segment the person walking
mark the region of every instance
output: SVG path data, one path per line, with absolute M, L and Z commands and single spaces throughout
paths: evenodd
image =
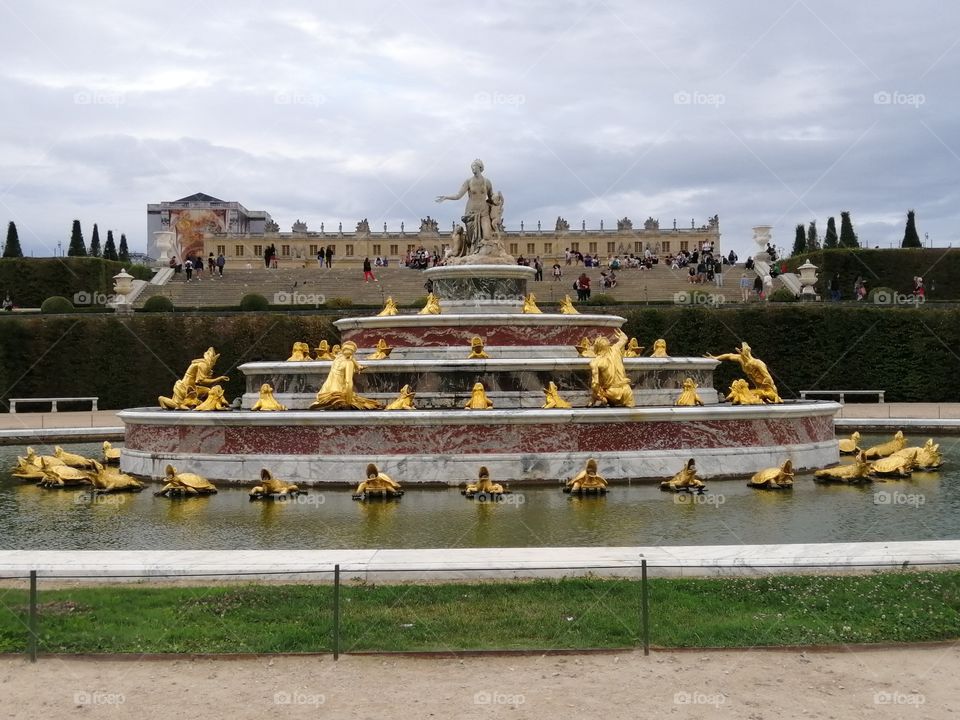
M 184 269 L 186 276 L 186 282 L 190 282 L 192 279 L 193 264 L 191 259 L 187 258 L 184 263 Z
M 723 264 L 721 260 L 716 260 L 713 265 L 714 275 L 714 279 L 716 287 L 721 288 L 723 287 Z
M 757 274 L 753 282 L 753 289 L 756 295 L 757 300 L 762 299 L 763 293 L 763 281 L 759 274 Z
M 561 267 L 559 263 L 555 263 L 553 266 L 553 278 L 555 282 L 560 281 L 562 276 L 562 272 Z
M 578 285 L 583 294 L 582 298 L 585 302 L 590 299 L 591 295 L 590 279 L 586 273 L 582 273 L 578 279 Z
M 208 271 L 211 277 L 213 276 L 216 269 L 216 261 L 213 253 L 211 251 L 208 256 Z
M 219 276 L 221 279 L 223 276 L 223 272 L 225 265 L 225 257 L 223 253 L 219 253 L 216 259 L 216 265 Z
M 752 284 L 746 273 L 742 273 L 739 284 L 741 295 L 741 301 L 745 303 L 749 302 Z
M 540 256 L 536 256 L 534 261 L 535 277 L 535 281 L 540 282 L 543 280 L 543 265 L 539 257 Z
M 328 245 L 325 252 L 325 261 L 327 269 L 332 268 L 332 263 L 333 253 L 332 246 Z
M 835 273 L 830 282 L 831 301 L 838 302 L 841 300 L 840 277 L 839 273 Z
M 365 283 L 367 283 L 372 280 L 374 282 L 378 282 L 372 271 L 372 267 L 370 262 L 369 257 L 365 257 L 363 263 L 363 271 Z

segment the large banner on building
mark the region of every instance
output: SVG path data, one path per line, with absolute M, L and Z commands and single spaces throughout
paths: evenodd
M 226 209 L 187 209 L 185 210 L 170 210 L 170 229 L 176 233 L 176 239 L 180 259 L 203 255 L 203 239 L 204 233 L 227 232 L 227 222 Z

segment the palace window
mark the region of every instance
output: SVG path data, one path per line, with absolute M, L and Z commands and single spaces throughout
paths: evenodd
M 376 256 L 380 256 L 381 254 L 381 245 L 379 244 L 374 244 L 372 247 L 372 253 Z
M 683 251 L 688 251 L 689 247 L 689 241 L 684 240 L 680 240 L 680 250 Z
M 661 245 L 661 249 L 663 253 L 669 253 L 671 252 L 670 241 L 663 241 L 659 244 Z
M 518 256 L 518 244 L 516 243 L 511 243 L 509 246 L 509 253 L 514 256 Z
M 594 255 L 597 253 L 597 243 L 595 242 L 589 242 L 589 251 L 588 249 L 589 254 Z
M 253 254 L 257 256 L 261 256 L 263 253 L 263 246 L 261 245 L 254 245 L 253 248 Z
M 217 245 L 217 253 L 219 254 L 226 255 L 226 250 L 225 245 Z
M 244 251 L 245 249 L 243 245 L 236 245 L 235 248 L 235 253 L 236 257 L 243 257 L 244 255 Z
M 642 242 L 638 241 L 634 242 L 634 252 L 635 254 L 639 254 L 643 252 Z
M 607 254 L 610 255 L 614 255 L 616 252 L 616 243 L 614 242 L 608 242 L 607 245 Z
M 553 252 L 553 246 L 552 242 L 548 242 L 544 244 L 544 254 L 547 255 L 551 255 Z
M 409 253 L 413 253 L 416 248 L 416 246 L 412 244 L 408 244 L 407 247 L 407 252 Z
M 281 248 L 281 255 L 285 257 L 289 257 L 290 255 L 290 245 L 282 245 Z
M 311 244 L 309 247 L 309 252 L 310 256 L 316 256 L 318 251 L 318 246 L 315 244 Z
M 571 242 L 570 249 L 573 252 L 579 252 L 579 242 Z
M 353 256 L 354 254 L 354 245 L 350 244 L 346 244 L 346 250 L 345 252 L 346 256 Z
M 390 246 L 390 255 L 395 256 L 399 255 L 399 252 L 398 245 L 393 244 L 391 245 Z
M 533 243 L 527 243 L 527 254 L 532 256 L 535 255 L 535 244 Z

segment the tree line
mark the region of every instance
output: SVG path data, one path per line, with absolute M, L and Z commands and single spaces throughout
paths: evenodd
M 841 227 L 839 236 L 836 229 L 835 218 L 832 216 L 828 218 L 826 230 L 821 244 L 815 220 L 810 221 L 808 227 L 801 223 L 796 226 L 792 255 L 797 255 L 822 249 L 845 248 L 857 248 L 861 247 L 858 236 L 854 230 L 849 211 L 841 211 Z M 901 245 L 902 248 L 921 248 L 922 246 L 915 224 L 915 213 L 912 209 L 908 211 L 904 235 Z
M 94 223 L 89 250 L 85 242 L 80 222 L 74 219 L 72 227 L 67 255 L 83 257 L 89 256 L 127 263 L 130 259 L 126 235 L 121 232 L 119 246 L 115 242 L 112 229 L 107 231 L 107 238 L 102 247 L 99 232 L 98 225 Z M 2 258 L 19 258 L 24 256 L 19 240 L 17 228 L 15 222 L 9 221 Z

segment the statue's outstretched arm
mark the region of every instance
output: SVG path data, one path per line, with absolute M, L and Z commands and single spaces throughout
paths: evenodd
M 456 195 L 438 195 L 435 200 L 438 203 L 442 202 L 446 200 L 459 200 L 467 193 L 469 185 L 469 181 L 464 181 L 460 189 Z

